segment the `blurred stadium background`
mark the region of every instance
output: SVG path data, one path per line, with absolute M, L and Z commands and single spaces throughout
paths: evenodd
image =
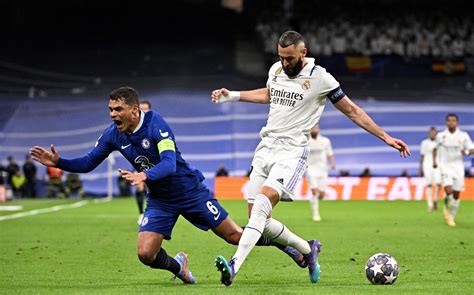
M 431 125 L 443 130 L 445 114 L 453 111 L 460 116 L 460 127 L 474 137 L 474 21 L 464 1 L 428 1 L 422 0 L 406 2 L 392 0 L 336 1 L 263 1 L 225 0 L 221 1 L 187 0 L 158 2 L 153 4 L 77 0 L 51 3 L 20 1 L 1 1 L 0 8 L 9 17 L 1 18 L 2 40 L 0 52 L 0 159 L 5 166 L 7 157 L 11 155 L 21 165 L 28 150 L 33 145 L 47 146 L 54 142 L 63 157 L 81 156 L 92 147 L 104 128 L 110 124 L 107 107 L 108 91 L 123 85 L 133 86 L 167 119 L 176 134 L 178 145 L 185 159 L 205 173 L 207 184 L 213 189 L 215 172 L 222 163 L 229 171 L 231 176 L 244 176 L 249 168 L 254 149 L 259 141 L 258 132 L 265 123 L 268 107 L 249 104 L 212 105 L 209 101 L 210 91 L 215 88 L 248 89 L 265 86 L 268 68 L 276 59 L 276 39 L 285 29 L 299 30 L 306 37 L 310 55 L 338 79 L 346 93 L 366 109 L 386 130 L 408 142 L 413 153 L 409 159 L 402 159 L 379 141 L 361 130 L 328 104 L 321 120 L 322 133 L 332 139 L 338 171 L 331 171 L 331 176 L 345 175 L 358 176 L 368 166 L 374 176 L 418 176 L 419 146 Z M 88 195 L 104 195 L 107 191 L 107 162 L 91 173 L 81 175 Z M 113 169 L 130 166 L 117 152 Z M 466 157 L 466 175 L 471 175 L 471 161 Z M 113 174 L 114 194 L 118 194 L 117 174 Z M 45 168 L 38 166 L 38 177 L 44 181 Z M 40 184 L 39 196 L 45 196 Z

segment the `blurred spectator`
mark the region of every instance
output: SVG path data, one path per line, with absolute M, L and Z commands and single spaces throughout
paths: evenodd
M 372 174 L 369 167 L 366 167 L 359 176 L 362 177 L 371 177 L 372 175 Z
M 47 167 L 48 184 L 47 189 L 47 194 L 48 198 L 53 198 L 57 197 L 64 198 L 64 189 L 63 182 L 62 178 L 63 172 L 61 169 L 54 167 Z
M 8 163 L 6 167 L 6 170 L 8 174 L 7 180 L 8 179 L 7 183 L 10 185 L 12 185 L 12 179 L 13 175 L 15 175 L 17 171 L 20 171 L 20 167 L 14 160 L 12 156 L 8 156 L 7 159 Z
M 8 172 L 7 174 L 6 169 L 3 165 L 1 161 L 0 162 L 0 203 L 6 202 L 7 201 L 6 184 L 8 176 Z
M 228 172 L 224 165 L 221 164 L 216 172 L 216 175 L 214 176 L 223 176 L 227 177 L 228 176 Z
M 82 185 L 82 181 L 80 178 L 79 174 L 75 173 L 69 173 L 66 178 L 65 191 L 67 197 L 75 197 L 82 198 L 84 194 L 83 188 Z
M 23 198 L 25 195 L 26 179 L 24 175 L 22 174 L 20 170 L 17 170 L 15 174 L 13 175 L 11 180 L 12 184 L 12 188 L 14 197 L 17 198 Z
M 141 100 L 139 106 L 140 110 L 144 111 L 142 112 L 147 112 L 151 110 L 151 103 L 147 100 Z
M 340 170 L 339 175 L 339 176 L 344 177 L 350 176 L 350 174 L 348 170 Z
M 36 177 L 37 169 L 35 165 L 31 159 L 30 155 L 26 155 L 25 157 L 25 161 L 22 168 L 23 168 L 23 172 L 26 179 L 25 190 L 25 197 L 30 198 L 32 198 L 36 196 Z
M 334 54 L 369 55 L 395 55 L 413 58 L 431 56 L 445 59 L 468 56 L 474 56 L 474 21 L 463 4 L 455 3 L 444 5 L 440 2 L 422 1 L 415 7 L 411 5 L 400 6 L 398 2 L 386 1 L 364 1 L 364 6 L 371 9 L 361 9 L 359 1 L 348 2 L 342 1 L 321 2 L 314 0 L 295 3 L 298 17 L 292 27 L 299 27 L 301 32 L 307 39 L 307 45 L 311 53 L 316 56 L 330 56 Z M 272 54 L 274 50 L 275 38 L 288 27 L 287 21 L 277 16 L 286 14 L 280 7 L 275 7 L 273 11 L 269 10 L 260 16 L 255 29 L 263 43 L 264 51 Z M 326 12 L 315 17 L 314 9 Z M 336 19 L 331 16 L 338 15 Z

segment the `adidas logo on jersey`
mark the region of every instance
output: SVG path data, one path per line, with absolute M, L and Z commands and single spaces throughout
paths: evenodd
M 284 179 L 282 178 L 280 178 L 278 179 L 275 180 L 283 185 L 284 183 Z

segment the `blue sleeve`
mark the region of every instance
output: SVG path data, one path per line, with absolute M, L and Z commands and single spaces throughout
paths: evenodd
M 147 176 L 147 181 L 154 181 L 168 176 L 176 172 L 176 152 L 169 150 L 167 150 L 160 153 L 160 162 L 156 165 L 150 169 L 144 172 Z
M 107 141 L 106 136 L 101 136 L 98 140 L 93 149 L 84 156 L 82 157 L 70 159 L 59 158 L 59 160 L 56 167 L 69 172 L 82 173 L 90 172 L 94 169 L 104 160 L 105 160 L 108 156 L 114 149 Z
M 160 162 L 150 169 L 144 172 L 147 176 L 147 180 L 153 181 L 164 178 L 176 172 L 176 145 L 174 140 L 174 136 L 172 131 L 168 125 L 160 115 L 156 113 L 152 120 L 150 132 L 154 142 L 156 143 L 160 159 Z

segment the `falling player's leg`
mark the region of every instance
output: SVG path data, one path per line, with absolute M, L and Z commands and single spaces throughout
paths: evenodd
M 172 230 L 179 216 L 179 214 L 166 206 L 162 206 L 159 204 L 154 204 L 152 209 L 148 207 L 140 227 L 140 231 L 138 237 L 138 259 L 144 264 L 152 268 L 168 270 L 185 283 L 192 284 L 196 282 L 189 269 L 187 255 L 180 251 L 175 258 L 170 257 L 162 247 L 163 239 L 170 239 Z
M 194 284 L 195 280 L 187 266 L 188 263 L 187 256 L 184 252 L 179 252 L 175 258 L 170 257 L 161 246 L 164 237 L 162 234 L 151 232 L 140 232 L 138 240 L 138 257 L 143 264 L 155 269 L 159 269 L 168 270 L 185 283 Z

